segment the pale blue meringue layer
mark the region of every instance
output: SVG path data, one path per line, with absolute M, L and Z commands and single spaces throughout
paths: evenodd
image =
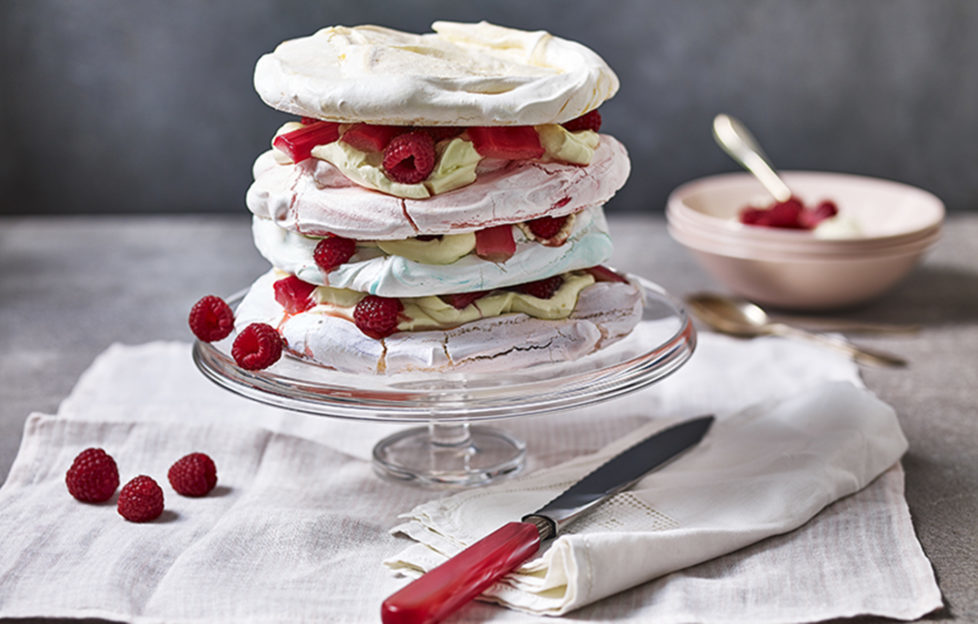
M 305 236 L 280 227 L 273 220 L 257 217 L 253 219 L 253 234 L 257 249 L 274 267 L 293 274 L 306 282 L 355 290 L 388 297 L 410 297 L 467 292 L 502 288 L 604 263 L 610 258 L 613 249 L 603 211 L 600 205 L 577 213 L 569 239 L 561 246 L 549 247 L 527 238 L 519 227 L 513 227 L 517 250 L 505 263 L 496 263 L 481 258 L 472 253 L 451 264 L 443 265 L 428 265 L 397 256 L 390 256 L 375 248 L 362 246 L 349 261 L 325 275 L 314 262 L 313 253 L 319 239 Z

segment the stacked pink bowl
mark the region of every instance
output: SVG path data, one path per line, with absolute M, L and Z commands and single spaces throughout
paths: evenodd
M 786 309 L 826 310 L 856 305 L 877 298 L 900 281 L 939 238 L 945 211 L 943 204 L 936 196 L 918 188 L 891 181 L 847 174 L 815 172 L 785 172 L 782 176 L 796 198 L 811 206 L 828 199 L 838 206 L 838 215 L 813 230 L 790 229 L 745 225 L 739 221 L 739 212 L 747 206 L 762 207 L 774 203 L 754 177 L 747 173 L 722 174 L 694 180 L 677 188 L 669 197 L 666 211 L 669 234 L 688 249 L 712 277 L 741 297 Z

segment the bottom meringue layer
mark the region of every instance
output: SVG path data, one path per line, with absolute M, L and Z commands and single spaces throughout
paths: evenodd
M 568 318 L 559 320 L 537 319 L 523 313 L 514 313 L 475 320 L 452 328 L 418 331 L 401 331 L 379 340 L 368 337 L 349 319 L 314 308 L 291 316 L 276 302 L 272 286 L 277 275 L 271 272 L 256 280 L 236 311 L 236 324 L 239 330 L 253 322 L 263 322 L 277 328 L 290 355 L 330 368 L 355 373 L 391 374 L 418 371 L 495 371 L 529 367 L 538 364 L 574 360 L 614 343 L 629 333 L 641 319 L 643 294 L 635 284 L 617 282 L 597 282 L 581 290 L 573 311 Z

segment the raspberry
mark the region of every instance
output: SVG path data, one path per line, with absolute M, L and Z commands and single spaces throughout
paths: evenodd
M 833 217 L 838 214 L 838 209 L 835 203 L 830 200 L 823 200 L 813 208 L 805 210 L 799 217 L 799 221 L 802 226 L 807 229 L 813 229 L 822 221 Z
M 577 118 L 561 124 L 565 129 L 571 132 L 576 132 L 586 130 L 591 130 L 595 132 L 599 131 L 601 126 L 602 120 L 600 113 L 595 109 Z
M 249 370 L 257 370 L 266 368 L 274 363 L 281 357 L 282 349 L 282 341 L 277 331 L 269 325 L 264 323 L 252 323 L 242 330 L 234 340 L 231 352 L 234 359 L 240 367 Z
M 542 299 L 550 299 L 563 283 L 563 279 L 559 274 L 551 277 L 520 285 L 517 289 L 521 292 Z
M 435 161 L 434 143 L 430 135 L 421 131 L 415 131 L 394 137 L 384 150 L 383 167 L 390 178 L 396 182 L 407 184 L 419 183 L 428 177 L 434 167 Z
M 154 520 L 160 516 L 164 507 L 164 501 L 162 489 L 150 476 L 140 475 L 129 481 L 122 489 L 119 496 L 117 507 L 118 513 L 128 520 L 139 523 Z
M 204 453 L 195 452 L 181 458 L 171 466 L 168 472 L 168 480 L 175 491 L 183 496 L 197 497 L 204 496 L 213 489 L 217 481 L 216 467 L 212 459 Z
M 69 493 L 78 500 L 84 502 L 103 502 L 111 498 L 119 484 L 119 476 L 117 466 L 113 458 L 100 448 L 88 448 L 77 455 L 66 474 L 66 483 Z
M 540 239 L 550 239 L 557 235 L 562 229 L 568 218 L 567 216 L 554 218 L 554 217 L 545 216 L 526 222 L 526 224 L 534 235 Z
M 234 319 L 233 313 L 229 305 L 219 297 L 212 295 L 208 295 L 196 302 L 190 312 L 188 321 L 191 329 L 195 336 L 205 342 L 210 342 L 220 340 L 228 336 L 233 329 Z
M 314 260 L 318 267 L 325 273 L 327 273 L 348 261 L 356 251 L 356 240 L 333 236 L 329 236 L 319 241 L 316 246 L 313 254 Z
M 400 299 L 382 297 L 374 295 L 368 295 L 359 301 L 354 310 L 353 316 L 356 326 L 366 335 L 376 339 L 380 339 L 388 336 L 395 332 L 398 322 L 398 317 L 404 308 Z
M 747 225 L 767 225 L 767 210 L 750 207 L 747 207 L 742 210 L 740 214 L 740 221 Z
M 799 218 L 804 210 L 804 206 L 801 201 L 793 197 L 783 202 L 778 202 L 770 208 L 768 215 L 769 225 L 773 227 L 788 228 L 801 228 Z

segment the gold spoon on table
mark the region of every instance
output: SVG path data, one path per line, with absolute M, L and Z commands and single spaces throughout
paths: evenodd
M 848 353 L 858 362 L 880 366 L 902 367 L 907 365 L 906 360 L 891 354 L 856 346 L 843 339 L 808 331 L 786 324 L 772 321 L 763 309 L 756 305 L 745 301 L 708 293 L 697 293 L 686 297 L 686 301 L 696 316 L 705 323 L 719 332 L 742 337 L 753 337 L 765 335 L 772 335 L 801 338 Z

